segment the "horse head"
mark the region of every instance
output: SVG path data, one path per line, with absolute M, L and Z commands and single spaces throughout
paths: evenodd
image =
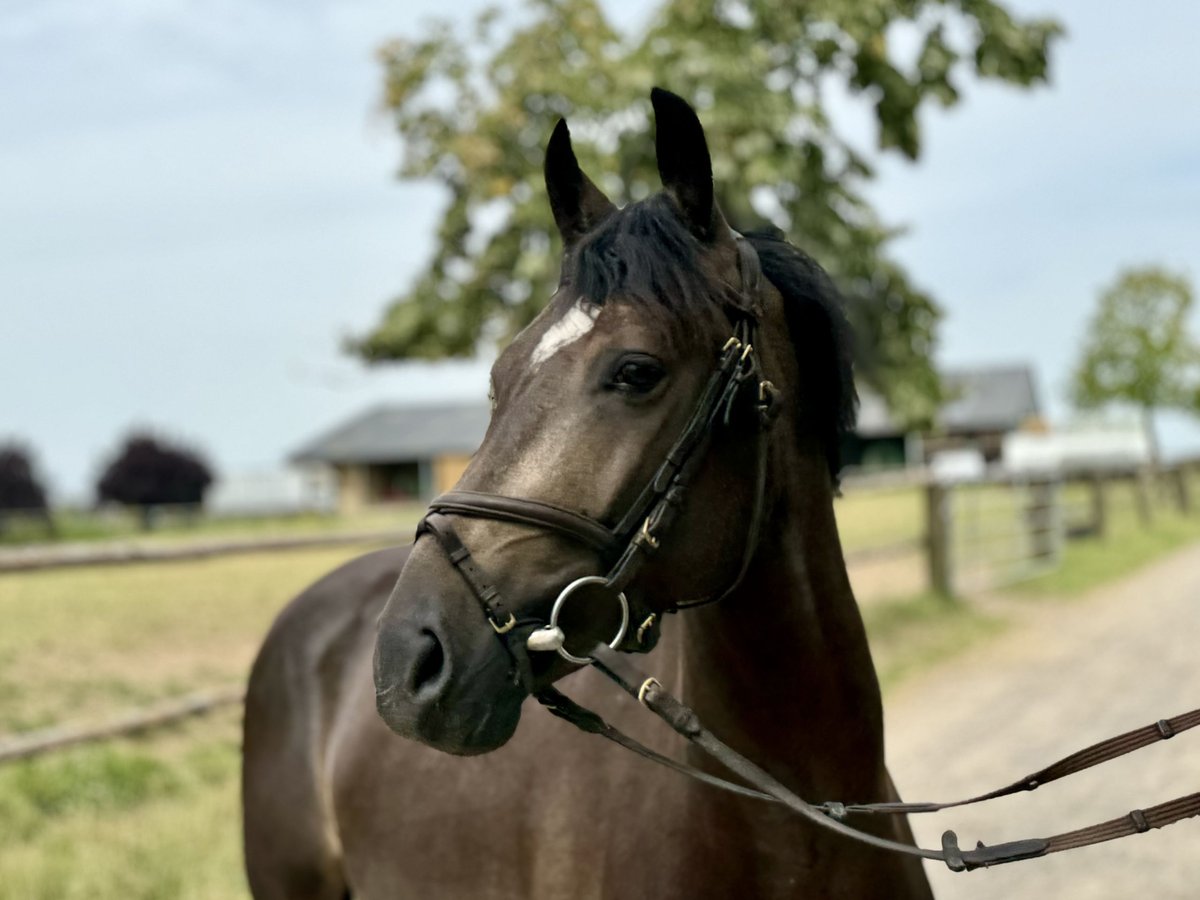
M 664 615 L 692 602 L 723 596 L 740 579 L 756 549 L 758 524 L 769 520 L 786 481 L 797 478 L 782 453 L 803 446 L 833 458 L 839 426 L 853 413 L 844 325 L 837 303 L 785 300 L 776 282 L 792 278 L 790 294 L 833 295 L 817 266 L 777 237 L 743 238 L 730 230 L 715 200 L 709 151 L 699 117 L 683 99 L 657 88 L 652 95 L 662 193 L 618 209 L 581 170 L 561 120 L 546 147 L 545 175 L 549 201 L 564 244 L 561 284 L 542 312 L 499 356 L 492 370 L 492 418 L 484 440 L 453 492 L 435 503 L 379 621 L 374 670 L 378 712 L 394 731 L 452 753 L 483 753 L 503 745 L 516 729 L 525 697 L 575 670 L 598 640 L 638 652 L 652 648 Z

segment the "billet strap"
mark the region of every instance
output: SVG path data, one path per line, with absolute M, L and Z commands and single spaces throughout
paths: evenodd
M 537 696 L 554 714 L 591 733 L 599 734 L 648 758 L 711 785 L 742 795 L 778 802 L 820 826 L 860 842 L 907 855 L 939 860 L 955 871 L 964 871 L 1073 849 L 1155 829 L 1200 814 L 1200 792 L 1091 826 L 1049 837 L 1020 840 L 962 850 L 953 831 L 944 832 L 941 850 L 928 849 L 882 838 L 851 828 L 839 820 L 846 812 L 881 812 L 888 813 L 929 812 L 1035 788 L 1034 780 L 1041 775 L 1040 785 L 1133 751 L 1200 724 L 1200 709 L 1107 740 L 1071 755 L 1010 786 L 966 801 L 944 804 L 809 804 L 714 736 L 691 710 L 664 690 L 659 682 L 639 670 L 628 658 L 602 644 L 591 650 L 594 666 L 687 739 L 754 787 L 729 782 L 657 754 L 615 729 L 597 715 L 555 692 L 543 692 Z

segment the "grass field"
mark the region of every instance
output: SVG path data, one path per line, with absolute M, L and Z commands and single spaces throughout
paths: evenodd
M 25 730 L 63 721 L 103 720 L 138 704 L 200 688 L 241 683 L 265 631 L 281 606 L 304 586 L 364 548 L 221 557 L 211 560 L 0 575 L 0 718 L 0 733 Z M 0 898 L 16 900 L 79 898 L 234 898 L 244 895 L 238 825 L 239 713 L 228 710 L 136 740 L 117 740 L 81 747 L 0 768 Z
M 1077 594 L 1131 572 L 1162 555 L 1200 539 L 1200 506 L 1185 515 L 1163 496 L 1155 496 L 1152 520 L 1148 526 L 1139 521 L 1133 488 L 1128 483 L 1111 486 L 1108 492 L 1108 510 L 1109 534 L 1104 538 L 1089 538 L 1067 542 L 1060 568 L 1018 586 L 1019 592 L 1036 596 Z M 1065 497 L 1068 511 L 1075 510 L 1076 518 L 1087 502 L 1083 488 L 1072 486 Z M 1191 483 L 1193 501 L 1200 504 L 1200 485 L 1193 476 Z
M 209 560 L 1 574 L 0 578 L 0 733 L 26 730 L 64 721 L 102 720 L 129 707 L 198 689 L 241 683 L 262 636 L 278 609 L 301 588 L 363 548 L 340 548 L 220 557 Z M 227 710 L 137 739 L 107 741 L 0 768 L 0 900 L 144 898 L 244 899 L 238 807 L 239 719 L 237 710 Z M 1005 627 L 1005 618 L 938 597 L 924 594 L 866 608 L 867 624 L 885 691 L 916 671 L 972 645 Z M 1070 594 L 1130 570 L 1167 550 L 1200 538 L 1200 512 L 1192 519 L 1160 509 L 1152 529 L 1138 527 L 1131 497 L 1123 499 L 1113 494 L 1112 537 L 1070 544 L 1062 570 L 1021 586 L 1030 603 L 1049 595 Z M 911 490 L 841 499 L 837 512 L 849 548 L 904 540 L 920 534 L 920 493 Z
M 891 489 L 864 491 L 847 490 L 846 494 L 835 501 L 834 507 L 844 552 L 849 556 L 861 551 L 898 544 L 907 541 L 918 541 L 924 536 L 924 497 L 921 487 L 911 486 Z

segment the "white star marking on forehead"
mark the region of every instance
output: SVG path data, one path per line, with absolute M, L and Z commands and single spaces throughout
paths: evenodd
M 535 369 L 564 347 L 582 338 L 593 329 L 601 308 L 594 304 L 586 304 L 580 301 L 574 304 L 562 317 L 545 331 L 531 356 L 531 364 Z

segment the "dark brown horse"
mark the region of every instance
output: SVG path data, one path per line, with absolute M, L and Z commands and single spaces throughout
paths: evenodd
M 749 235 L 766 280 L 748 296 L 738 243 L 713 201 L 711 165 L 700 122 L 682 99 L 656 90 L 657 153 L 665 192 L 618 211 L 579 169 L 561 123 L 546 153 L 547 188 L 565 247 L 562 285 L 539 317 L 503 353 L 493 369 L 492 425 L 458 488 L 550 503 L 611 525 L 629 509 L 689 420 L 736 316 L 754 316 L 759 334 L 755 354 L 783 402 L 766 440 L 766 484 L 757 536 L 748 533 L 756 497 L 754 425 L 735 414 L 709 434 L 670 534 L 626 588 L 632 602 L 655 612 L 738 585 L 718 603 L 670 617 L 646 666 L 695 709 L 712 729 L 805 798 L 865 801 L 897 798 L 885 766 L 880 694 L 860 616 L 849 585 L 832 510 L 837 442 L 854 409 L 845 320 L 835 294 L 818 266 L 775 234 Z M 513 658 L 439 541 L 425 534 L 413 546 L 358 558 L 308 589 L 278 617 L 253 668 L 245 710 L 244 819 L 248 877 L 256 898 L 416 898 L 703 897 L 926 898 L 931 895 L 919 862 L 847 842 L 762 801 L 715 791 L 572 728 L 525 700 L 577 668 L 549 653 L 534 653 L 525 679 L 513 679 Z M 477 564 L 520 617 L 545 620 L 554 596 L 574 578 L 606 571 L 612 559 L 551 528 L 468 516 L 450 516 Z M 573 696 L 656 749 L 713 769 L 595 672 L 584 672 L 564 682 Z M 570 625 L 573 642 L 606 638 L 612 617 L 596 613 Z M 903 818 L 867 822 L 877 835 L 912 840 Z

